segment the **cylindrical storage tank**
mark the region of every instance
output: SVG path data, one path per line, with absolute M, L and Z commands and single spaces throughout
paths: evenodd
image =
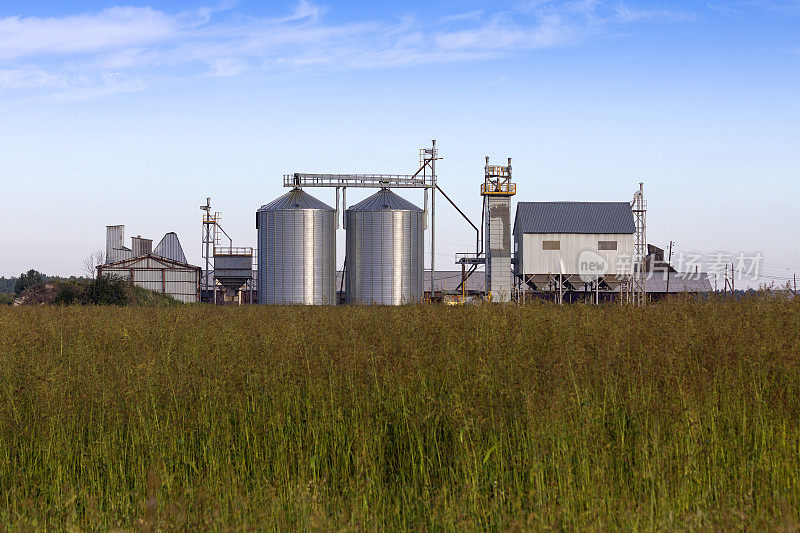
M 419 302 L 423 296 L 424 212 L 420 208 L 387 189 L 383 189 L 373 195 L 347 209 L 345 215 L 346 238 L 345 279 L 346 302 L 353 303 L 396 305 Z
M 261 207 L 256 214 L 258 253 L 257 300 L 259 304 L 287 304 L 336 305 L 335 272 L 335 212 L 333 208 L 300 189 L 294 189 L 272 202 Z

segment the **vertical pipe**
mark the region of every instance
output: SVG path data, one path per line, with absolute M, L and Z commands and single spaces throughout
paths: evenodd
M 424 200 L 423 217 L 424 215 L 423 224 L 423 230 L 427 230 L 428 224 L 428 189 L 424 187 Z
M 339 216 L 340 212 L 339 209 L 340 187 L 336 186 L 336 196 L 335 194 L 336 203 L 335 216 L 336 220 L 335 229 L 339 229 Z
M 431 168 L 433 185 L 431 189 L 431 279 L 430 283 L 431 301 L 433 301 L 434 295 L 435 260 L 435 213 L 436 173 L 435 169 L 436 153 L 436 141 L 432 140 Z

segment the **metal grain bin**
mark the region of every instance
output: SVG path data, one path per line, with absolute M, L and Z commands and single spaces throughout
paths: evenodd
M 256 221 L 258 249 L 258 270 L 257 283 L 259 304 L 336 304 L 335 279 L 335 209 L 299 189 L 294 189 L 272 202 L 261 207 L 256 214 Z
M 419 302 L 423 294 L 424 212 L 420 208 L 387 189 L 383 189 L 373 195 L 347 209 L 345 217 L 346 223 L 346 256 L 345 273 L 346 299 L 348 303 L 358 303 L 392 305 Z

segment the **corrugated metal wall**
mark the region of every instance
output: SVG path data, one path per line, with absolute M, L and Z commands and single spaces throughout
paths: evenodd
M 177 234 L 173 232 L 168 232 L 162 239 L 153 251 L 154 254 L 169 259 L 183 263 L 188 262 L 184 253 Z
M 133 257 L 140 257 L 152 253 L 152 240 L 150 239 L 142 238 L 141 236 L 137 236 L 132 238 L 132 244 L 131 248 Z
M 124 241 L 125 225 L 116 225 L 114 226 L 107 226 L 106 249 L 106 255 L 105 262 L 109 263 L 124 259 L 128 257 L 123 257 L 121 252 L 124 247 Z
M 518 275 L 543 274 L 565 274 L 572 275 L 581 273 L 579 262 L 582 254 L 587 251 L 592 251 L 607 262 L 607 274 L 626 273 L 632 273 L 632 263 L 629 259 L 633 257 L 634 251 L 634 236 L 630 234 L 570 234 L 554 233 L 552 234 L 524 234 L 522 240 L 518 242 L 518 264 L 522 270 Z M 599 250 L 598 241 L 617 241 L 617 250 Z M 543 250 L 543 241 L 560 241 L 560 250 Z
M 289 304 L 336 305 L 335 270 L 335 210 L 297 208 L 293 209 L 262 209 L 257 212 L 258 228 L 258 303 L 263 304 Z
M 420 302 L 423 292 L 424 230 L 424 213 L 420 211 L 392 210 L 387 209 L 375 211 L 346 211 L 346 298 L 349 303 L 396 305 Z
M 510 197 L 488 196 L 487 201 L 487 208 L 488 214 L 486 218 L 485 247 L 487 259 L 486 276 L 486 287 L 492 292 L 492 301 L 510 301 L 512 289 L 511 244 L 510 211 Z
M 187 303 L 197 302 L 200 270 L 194 267 L 163 261 L 153 257 L 141 257 L 109 265 L 100 266 L 98 270 L 101 275 L 108 275 L 132 281 L 134 285 L 157 292 L 167 294 L 179 301 Z

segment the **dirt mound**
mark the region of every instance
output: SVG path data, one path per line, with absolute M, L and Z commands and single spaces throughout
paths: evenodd
M 33 305 L 40 305 L 53 304 L 55 300 L 61 291 L 63 283 L 58 282 L 47 282 L 32 286 L 20 293 L 15 299 L 13 304 L 14 306 Z

